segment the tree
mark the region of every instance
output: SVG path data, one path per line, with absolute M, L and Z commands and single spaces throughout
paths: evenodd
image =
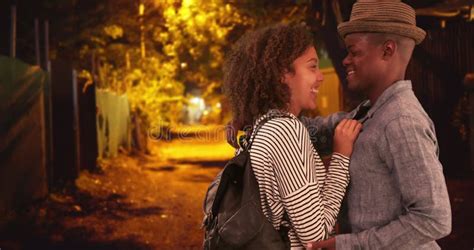
M 52 16 L 61 16 L 63 20 L 54 20 L 54 31 L 59 31 L 53 56 L 72 59 L 78 62 L 76 66 L 83 69 L 81 76 L 94 80 L 98 87 L 112 90 L 118 93 L 126 93 L 130 100 L 133 112 L 140 109 L 152 127 L 164 123 L 177 123 L 182 108 L 187 102 L 186 93 L 196 89 L 201 93 L 201 97 L 210 101 L 220 99 L 220 90 L 222 75 L 221 67 L 227 50 L 246 30 L 271 23 L 282 21 L 287 22 L 304 20 L 309 1 L 288 1 L 248 0 L 233 1 L 219 0 L 210 1 L 202 0 L 144 0 L 140 1 L 118 0 L 89 1 L 63 0 L 48 0 L 46 5 L 51 8 L 55 6 Z M 139 13 L 141 3 L 144 13 Z
M 101 23 L 82 31 L 79 36 L 83 42 L 78 55 L 84 69 L 82 76 L 95 78 L 100 88 L 110 89 L 119 93 L 127 93 L 132 106 L 132 111 L 139 109 L 145 113 L 152 127 L 164 123 L 175 123 L 185 101 L 184 94 L 185 88 L 201 88 L 204 95 L 211 93 L 220 86 L 221 67 L 224 56 L 224 48 L 228 46 L 227 35 L 237 26 L 248 26 L 252 24 L 252 20 L 240 14 L 236 8 L 221 1 L 142 1 L 144 12 L 139 16 L 139 5 L 130 5 L 128 1 L 105 1 L 105 5 L 100 5 L 92 12 L 105 17 Z

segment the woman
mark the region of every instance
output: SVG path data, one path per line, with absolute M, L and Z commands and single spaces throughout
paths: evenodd
M 316 108 L 316 97 L 323 78 L 318 65 L 319 61 L 311 34 L 302 26 L 277 25 L 246 34 L 238 41 L 228 56 L 225 65 L 224 90 L 233 109 L 235 123 L 257 126 L 272 114 L 279 113 L 278 117 L 265 122 L 254 137 L 250 152 L 252 167 L 259 185 L 262 210 L 277 231 L 282 225 L 290 228 L 288 235 L 292 248 L 303 248 L 307 242 L 326 239 L 333 228 L 349 178 L 348 166 L 353 144 L 362 126 L 355 120 L 342 120 L 335 130 L 333 154 L 327 173 L 320 157 L 312 144 L 307 130 L 297 117 L 302 110 Z

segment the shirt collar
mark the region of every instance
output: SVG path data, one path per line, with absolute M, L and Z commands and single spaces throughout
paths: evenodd
M 368 106 L 372 105 L 370 109 L 367 113 L 366 117 L 372 117 L 375 112 L 379 109 L 392 97 L 398 93 L 407 90 L 411 90 L 412 88 L 412 84 L 410 80 L 399 80 L 390 86 L 381 94 L 373 106 L 371 103 L 370 100 L 367 100 L 362 103 L 357 107 L 355 111 L 357 112 L 358 108 L 359 110 L 361 106 Z

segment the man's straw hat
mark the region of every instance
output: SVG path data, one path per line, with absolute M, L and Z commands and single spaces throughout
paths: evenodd
M 387 33 L 399 35 L 414 39 L 417 45 L 422 42 L 427 32 L 416 26 L 416 17 L 414 9 L 399 0 L 371 1 L 364 1 L 360 0 L 353 5 L 353 7 L 349 21 L 341 23 L 337 28 L 339 33 L 343 38 L 350 33 Z

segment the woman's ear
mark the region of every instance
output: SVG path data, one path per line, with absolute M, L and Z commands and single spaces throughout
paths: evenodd
M 282 73 L 281 80 L 280 78 L 281 83 L 287 84 L 287 86 L 290 82 L 291 77 L 292 79 L 293 74 L 288 70 L 284 70 L 283 75 Z
M 288 84 L 288 78 L 287 73 L 283 73 L 285 74 L 282 74 L 280 81 L 280 82 L 284 84 Z

